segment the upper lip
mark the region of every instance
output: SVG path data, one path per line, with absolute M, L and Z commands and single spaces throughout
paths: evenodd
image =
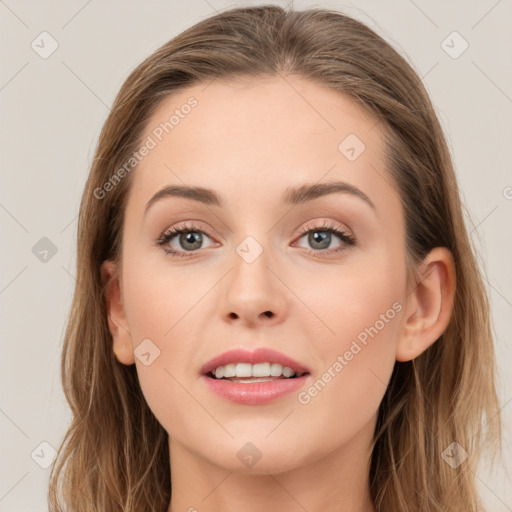
M 304 365 L 285 355 L 275 350 L 268 348 L 258 348 L 252 352 L 242 349 L 229 350 L 215 357 L 203 365 L 200 371 L 202 375 L 210 372 L 214 372 L 217 367 L 235 363 L 247 363 L 254 364 L 267 362 L 280 364 L 284 367 L 289 367 L 297 373 L 309 373 L 308 368 Z

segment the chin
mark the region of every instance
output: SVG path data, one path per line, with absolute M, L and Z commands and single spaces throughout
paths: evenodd
M 208 446 L 208 452 L 203 455 L 210 463 L 222 469 L 241 474 L 261 475 L 281 473 L 295 469 L 312 462 L 314 458 L 313 454 L 309 453 L 304 445 L 290 436 L 276 436 L 273 440 L 260 434 L 256 438 L 249 435 L 227 440 L 223 443 L 215 441 L 215 449 L 211 451 L 212 445 Z M 303 437 L 303 432 L 299 437 Z M 318 453 L 318 458 L 322 457 Z

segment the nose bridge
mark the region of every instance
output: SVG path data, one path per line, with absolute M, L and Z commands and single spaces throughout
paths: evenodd
M 271 268 L 272 262 L 270 256 L 271 251 L 268 245 L 272 242 L 266 233 L 253 236 L 248 234 L 235 248 L 235 252 L 233 256 L 233 267 L 225 289 L 225 300 L 222 306 L 222 313 L 226 318 L 239 319 L 249 324 L 270 319 L 274 322 L 280 321 L 285 312 L 285 300 L 283 287 L 275 275 L 276 270 Z

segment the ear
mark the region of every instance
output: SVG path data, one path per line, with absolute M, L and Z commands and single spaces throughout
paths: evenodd
M 130 332 L 127 325 L 123 304 L 121 285 L 118 270 L 116 264 L 109 260 L 105 260 L 101 266 L 101 276 L 103 285 L 105 285 L 105 296 L 107 308 L 108 324 L 113 340 L 113 350 L 118 361 L 126 365 L 134 364 L 133 344 Z
M 411 360 L 417 357 L 435 342 L 442 334 L 448 325 L 452 312 L 454 300 L 456 283 L 455 267 L 452 254 L 446 247 L 437 247 L 432 250 L 423 261 L 419 282 L 414 290 L 409 295 L 406 306 L 406 311 L 401 333 L 396 352 L 396 360 L 401 362 Z

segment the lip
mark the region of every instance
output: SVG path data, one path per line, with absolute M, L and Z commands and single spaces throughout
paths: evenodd
M 264 404 L 297 390 L 305 384 L 311 376 L 309 369 L 304 365 L 289 357 L 279 352 L 269 348 L 259 348 L 251 352 L 241 349 L 230 350 L 208 361 L 200 370 L 200 378 L 211 391 L 222 398 L 241 404 L 250 405 Z M 305 373 L 301 377 L 289 378 L 280 378 L 272 380 L 252 383 L 234 382 L 228 380 L 211 378 L 208 374 L 218 367 L 240 362 L 254 364 L 267 362 L 280 364 L 284 367 L 289 367 L 296 372 Z
M 217 380 L 206 375 L 201 375 L 200 379 L 204 382 L 208 389 L 221 398 L 240 404 L 249 405 L 255 405 L 264 404 L 276 400 L 281 397 L 296 391 L 303 386 L 313 377 L 308 373 L 300 377 L 287 379 L 281 378 L 274 380 L 255 383 L 247 383 L 233 382 L 221 379 Z
M 275 350 L 268 348 L 258 348 L 252 352 L 244 349 L 235 349 L 223 353 L 204 364 L 200 370 L 200 374 L 204 375 L 214 371 L 217 367 L 235 363 L 246 363 L 255 364 L 267 362 L 280 364 L 284 367 L 289 367 L 297 373 L 310 373 L 309 369 L 304 365 L 285 355 Z

